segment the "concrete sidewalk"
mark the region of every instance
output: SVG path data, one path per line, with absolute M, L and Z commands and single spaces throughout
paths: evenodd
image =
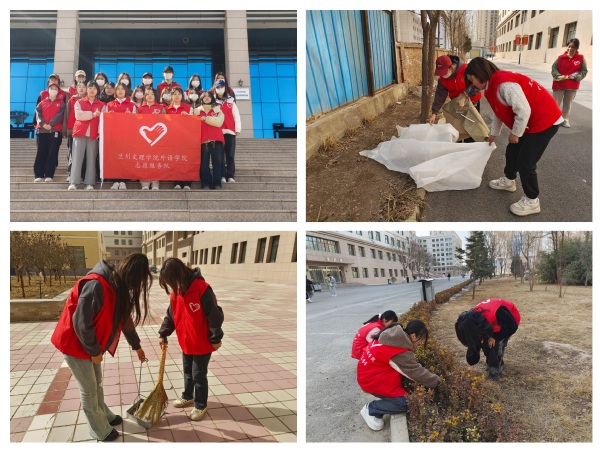
M 143 365 L 140 379 L 140 362 L 123 337 L 114 358 L 107 354 L 103 363 L 105 403 L 125 420 L 117 428 L 121 435 L 117 442 L 296 442 L 297 420 L 297 318 L 296 286 L 218 278 L 207 280 L 213 287 L 225 315 L 223 346 L 213 356 L 209 365 L 209 401 L 207 415 L 199 422 L 190 421 L 189 416 L 192 408 L 179 409 L 172 406 L 172 402 L 181 395 L 183 384 L 181 353 L 175 334 L 170 337 L 165 371 L 164 384 L 169 400 L 166 414 L 159 424 L 148 430 L 126 419 L 126 411 L 134 402 L 138 394 L 138 381 L 141 381 L 141 394 L 146 397 L 156 384 L 160 352 L 158 345 L 157 332 L 168 305 L 168 297 L 155 280 L 150 294 L 152 316 L 138 331 L 149 363 Z M 49 341 L 57 322 L 11 323 L 10 330 L 10 442 L 95 442 L 90 437 L 85 415 L 81 409 L 78 385 L 60 354 Z

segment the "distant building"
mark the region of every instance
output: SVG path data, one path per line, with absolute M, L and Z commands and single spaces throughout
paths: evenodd
M 92 268 L 101 260 L 107 257 L 105 243 L 101 232 L 97 231 L 56 231 L 51 233 L 60 236 L 61 242 L 68 245 L 74 250 L 77 263 L 77 273 L 83 275 Z
M 390 281 L 405 282 L 406 276 L 413 277 L 408 266 L 406 254 L 410 240 L 415 238 L 415 232 L 399 231 L 307 231 L 306 238 L 306 273 L 312 281 L 320 283 L 324 282 L 326 276 L 331 273 L 339 283 L 347 283 L 368 285 L 379 284 L 386 284 Z
M 453 277 L 460 274 L 459 268 L 460 262 L 455 255 L 455 249 L 462 246 L 462 240 L 455 231 L 432 231 L 430 236 L 420 236 L 417 238 L 420 245 L 430 254 L 434 257 L 434 264 L 430 270 L 430 274 L 443 276 L 450 272 Z
M 496 29 L 498 24 L 499 12 L 496 10 L 474 10 L 472 16 L 472 47 L 481 47 L 485 49 L 485 54 L 482 56 L 490 56 L 495 53 L 492 49 L 496 42 Z
M 396 39 L 398 42 L 423 44 L 423 33 L 420 10 L 395 10 L 394 13 Z M 446 25 L 442 17 L 437 27 L 436 40 L 436 47 L 446 49 L 450 49 L 450 41 L 446 34 Z
M 190 267 L 200 267 L 203 275 L 250 280 L 264 282 L 290 283 L 297 284 L 297 232 L 291 231 L 144 231 L 142 249 L 147 256 L 151 265 L 155 265 L 159 272 L 166 259 L 173 257 L 177 257 Z
M 102 233 L 106 247 L 106 260 L 115 264 L 127 256 L 134 253 L 140 253 L 142 250 L 142 231 L 129 231 L 104 231 Z

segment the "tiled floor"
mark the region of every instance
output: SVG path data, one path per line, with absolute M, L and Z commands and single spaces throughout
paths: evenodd
M 172 406 L 172 401 L 181 394 L 183 383 L 181 352 L 175 334 L 170 338 L 163 383 L 169 398 L 169 405 L 160 423 L 148 430 L 127 419 L 125 413 L 138 397 L 138 380 L 142 396 L 148 395 L 156 384 L 160 354 L 157 332 L 168 303 L 168 298 L 155 279 L 151 292 L 151 316 L 138 330 L 146 356 L 150 361 L 142 366 L 123 338 L 114 359 L 107 354 L 103 364 L 105 402 L 114 412 L 126 418 L 117 428 L 122 442 L 217 442 L 226 441 L 249 442 L 296 442 L 297 384 L 296 287 L 278 284 L 214 278 L 209 280 L 225 313 L 223 346 L 213 356 L 209 365 L 209 402 L 207 415 L 199 423 L 189 420 L 190 408 L 179 409 Z M 61 355 L 49 341 L 57 322 L 11 323 L 10 425 L 12 442 L 82 442 L 91 440 L 85 416 L 81 408 L 78 387 Z

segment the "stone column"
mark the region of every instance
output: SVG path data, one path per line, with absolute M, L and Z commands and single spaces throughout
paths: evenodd
M 56 36 L 54 62 L 54 73 L 58 74 L 63 82 L 63 89 L 67 89 L 73 80 L 74 74 L 78 69 L 79 59 L 80 32 L 78 11 L 68 10 L 57 10 Z
M 228 10 L 225 13 L 225 30 L 224 35 L 225 43 L 225 52 L 226 74 L 230 85 L 233 89 L 240 88 L 249 90 L 250 96 L 249 100 L 238 97 L 237 104 L 240 113 L 242 125 L 242 132 L 238 137 L 249 138 L 254 136 L 253 129 L 252 104 L 252 93 L 250 79 L 248 40 L 246 11 L 234 10 L 236 11 Z

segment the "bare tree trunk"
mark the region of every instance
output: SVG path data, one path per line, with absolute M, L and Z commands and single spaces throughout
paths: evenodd
M 421 20 L 423 31 L 422 66 L 422 92 L 421 103 L 420 122 L 425 123 L 429 117 L 431 111 L 434 75 L 433 67 L 435 62 L 435 35 L 441 12 L 442 11 L 421 10 Z
M 20 284 L 22 292 L 22 296 L 24 300 L 26 298 L 25 294 L 24 285 L 24 279 L 22 273 L 22 271 L 19 271 L 20 275 Z

